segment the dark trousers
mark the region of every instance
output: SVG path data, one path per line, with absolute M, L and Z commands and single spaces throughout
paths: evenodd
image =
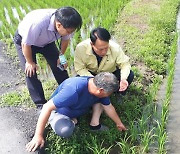
M 127 79 L 129 85 L 131 84 L 134 78 L 134 72 L 132 70 L 130 70 L 130 73 Z M 116 76 L 117 78 L 120 81 L 120 78 L 121 78 L 121 70 L 120 69 L 117 69 L 115 72 L 112 73 Z M 128 88 L 125 91 L 121 91 L 120 94 L 125 95 L 127 91 Z M 128 86 L 129 87 L 129 86 Z
M 131 69 L 130 72 L 130 73 L 127 79 L 129 86 L 131 84 L 134 78 L 134 73 Z M 118 67 L 116 70 L 117 71 L 112 72 L 117 78 L 119 81 L 120 83 L 121 75 L 121 71 Z M 125 91 L 121 91 L 120 94 L 125 95 L 126 94 L 128 87 Z M 90 71 L 91 74 L 95 76 L 96 74 Z M 119 91 L 120 90 L 116 91 L 119 92 Z
M 68 78 L 68 74 L 66 70 L 62 71 L 57 67 L 57 61 L 59 56 L 59 52 L 54 42 L 51 43 L 43 47 L 32 46 L 31 45 L 33 62 L 37 63 L 36 58 L 36 53 L 38 53 L 42 54 L 45 58 L 51 69 L 55 78 L 58 83 L 59 84 L 63 82 L 64 80 Z M 30 95 L 33 101 L 36 105 L 46 103 L 46 99 L 45 98 L 43 89 L 42 84 L 38 78 L 37 79 L 37 74 L 35 73 L 36 74 L 31 77 L 26 77 L 27 88 L 28 88 Z M 16 47 L 20 62 L 21 68 L 22 66 L 23 72 L 25 69 L 25 65 L 26 61 L 22 51 L 21 40 L 22 39 L 20 35 L 19 35 L 17 31 L 14 38 L 14 42 Z

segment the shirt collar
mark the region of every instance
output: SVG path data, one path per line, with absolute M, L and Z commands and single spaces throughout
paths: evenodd
M 54 24 L 55 18 L 55 14 L 53 14 L 50 19 L 50 23 L 48 29 L 49 31 L 53 31 L 56 32 L 55 27 L 55 22 Z

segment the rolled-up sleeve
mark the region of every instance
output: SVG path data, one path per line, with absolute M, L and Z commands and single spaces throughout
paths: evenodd
M 127 55 L 126 56 L 120 46 L 119 47 L 118 51 L 119 50 L 117 53 L 118 53 L 117 57 L 117 61 L 116 62 L 119 68 L 120 70 L 121 68 L 121 80 L 129 78 L 128 77 L 130 72 L 131 66 L 129 62 L 129 58 L 130 59 Z

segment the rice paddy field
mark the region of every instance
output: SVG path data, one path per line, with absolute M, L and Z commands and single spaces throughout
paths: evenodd
M 83 20 L 83 25 L 80 31 L 76 33 L 69 46 L 66 56 L 73 65 L 73 57 L 74 49 L 79 42 L 87 38 L 91 29 L 100 26 L 107 28 L 112 34 L 114 39 L 121 44 L 126 54 L 130 56 L 133 70 L 135 73 L 135 78 L 126 96 L 123 97 L 120 104 L 115 95 L 111 95 L 111 100 L 123 122 L 129 129 L 125 132 L 119 132 L 113 122 L 104 114 L 101 116 L 101 122 L 109 127 L 109 131 L 97 133 L 90 131 L 88 125 L 92 113 L 88 113 L 79 119 L 79 123 L 72 137 L 68 139 L 63 139 L 54 134 L 50 127 L 48 127 L 45 149 L 47 154 L 116 154 L 132 154 L 155 153 L 162 154 L 167 153 L 167 149 L 166 144 L 168 140 L 168 136 L 166 131 L 166 127 L 168 116 L 168 108 L 171 95 L 174 66 L 174 62 L 176 51 L 177 34 L 175 29 L 176 21 L 176 17 L 178 10 L 180 0 L 103 0 L 77 0 L 79 1 L 71 0 L 55 1 L 45 0 L 0 0 L 0 40 L 4 41 L 7 45 L 7 54 L 12 58 L 17 57 L 12 40 L 14 34 L 17 28 L 18 24 L 29 11 L 41 8 L 58 8 L 62 6 L 71 6 L 76 8 L 82 16 Z M 13 105 L 23 105 L 32 104 L 26 89 L 23 91 L 17 91 L 0 96 L 0 106 Z M 167 87 L 165 96 L 160 107 L 156 103 L 158 89 L 165 77 L 167 80 Z M 56 85 L 54 80 L 50 79 L 43 82 L 46 97 L 49 98 Z M 40 56 L 39 61 L 43 61 Z M 41 66 L 43 68 L 45 64 Z
M 87 33 L 95 26 L 102 25 L 104 27 L 109 29 L 114 23 L 119 12 L 126 4 L 129 0 L 125 0 L 119 1 L 115 0 L 109 1 L 110 0 L 104 1 L 100 0 L 94 1 L 89 1 L 79 0 L 78 2 L 74 0 L 64 1 L 53 1 L 53 2 L 49 0 L 39 1 L 40 0 L 35 1 L 31 0 L 23 1 L 17 0 L 15 1 L 11 0 L 7 0 L 9 1 L 2 0 L 0 4 L 1 11 L 0 14 L 0 22 L 1 30 L 0 37 L 1 39 L 5 37 L 8 38 L 12 38 L 15 31 L 19 22 L 21 21 L 25 14 L 32 10 L 42 8 L 58 8 L 62 6 L 71 6 L 75 7 L 82 16 L 83 20 L 83 27 L 81 30 L 80 34 L 82 39 L 86 38 Z M 80 40 L 75 40 L 78 41 Z

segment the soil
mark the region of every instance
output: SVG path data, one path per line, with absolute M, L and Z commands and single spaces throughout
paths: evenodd
M 22 76 L 22 72 L 20 72 L 20 71 L 14 63 L 12 59 L 8 58 L 6 54 L 5 55 L 5 50 L 6 46 L 1 42 L 0 43 L 0 95 L 7 93 L 11 91 L 16 90 L 16 91 L 20 89 L 25 86 L 25 84 L 24 80 Z
M 25 146 L 32 137 L 33 136 L 37 121 L 38 116 L 37 114 L 37 110 L 33 108 L 15 107 L 10 106 L 12 107 L 1 107 L 0 110 L 0 143 L 1 147 L 0 149 L 0 153 L 6 154 L 6 153 L 10 154 L 14 154 L 16 150 L 17 154 L 23 154 L 27 153 L 25 149 Z M 22 74 L 18 68 L 13 63 L 11 59 L 6 56 L 5 51 L 6 47 L 1 41 L 0 44 L 0 92 L 0 96 L 9 92 L 13 91 L 17 91 L 20 89 L 25 87 L 25 83 Z

